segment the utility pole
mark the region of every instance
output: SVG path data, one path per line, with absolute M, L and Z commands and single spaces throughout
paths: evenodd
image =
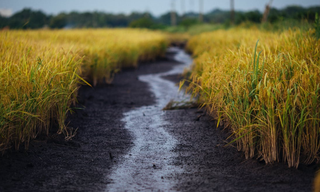
M 149 14 L 150 12 L 149 13 L 149 8 L 147 6 L 145 14 L 145 18 L 151 18 Z
M 182 17 L 184 17 L 185 11 L 185 0 L 181 0 L 181 5 Z
M 176 25 L 176 18 L 175 7 L 174 0 L 172 0 L 172 2 L 171 7 L 172 5 L 171 9 L 172 7 L 171 14 L 171 25 L 174 26 Z
M 189 0 L 189 6 L 190 8 L 189 7 L 191 13 L 192 12 L 194 11 L 193 8 L 194 7 L 193 0 Z
M 200 23 L 203 22 L 203 0 L 199 0 L 199 21 Z
M 263 23 L 267 22 L 267 19 L 270 11 L 271 5 L 271 4 L 273 0 L 270 0 L 269 3 L 270 4 L 267 4 L 264 12 L 263 17 L 261 22 Z
M 230 0 L 231 7 L 230 20 L 233 25 L 234 23 L 234 14 L 235 16 L 234 9 L 234 0 Z

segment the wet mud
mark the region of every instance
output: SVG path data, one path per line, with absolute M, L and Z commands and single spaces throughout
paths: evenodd
M 181 74 L 185 68 L 189 68 L 192 63 L 192 59 L 182 50 L 171 48 L 171 51 L 175 52 L 174 59 L 182 63 L 174 66 L 170 71 L 154 74 L 141 75 L 137 78 L 143 82 L 147 83 L 156 101 L 154 104 L 133 109 L 125 113 L 122 120 L 125 124 L 125 126 L 133 136 L 133 141 L 134 145 L 124 157 L 124 161 L 119 165 L 115 167 L 110 177 L 112 184 L 107 186 L 107 191 L 112 191 L 131 190 L 135 191 L 142 190 L 149 190 L 160 189 L 164 191 L 168 191 L 172 189 L 175 184 L 175 180 L 166 179 L 169 176 L 184 172 L 181 168 L 172 164 L 175 158 L 178 158 L 178 154 L 171 150 L 177 146 L 177 140 L 173 137 L 164 128 L 171 123 L 164 119 L 165 112 L 162 110 L 170 100 L 181 101 L 189 101 L 190 97 L 180 92 L 174 82 L 161 78 L 164 76 L 169 76 Z
M 171 122 L 176 122 L 166 127 L 167 131 L 178 140 L 178 145 L 172 150 L 179 154 L 179 157 L 175 159 L 174 165 L 183 168 L 183 172 L 173 176 L 178 182 L 174 188 L 175 191 L 267 191 L 312 191 L 312 184 L 315 171 L 318 167 L 315 165 L 308 166 L 302 165 L 298 169 L 292 168 L 288 168 L 286 164 L 278 163 L 267 165 L 262 161 L 255 159 L 250 159 L 246 160 L 243 153 L 237 151 L 235 147 L 230 146 L 226 146 L 228 133 L 224 130 L 220 128 L 215 128 L 216 122 L 206 115 L 204 115 L 199 118 L 194 118 L 205 113 L 201 110 L 193 109 L 185 110 L 166 111 L 165 120 Z
M 178 74 L 167 72 L 182 64 L 172 60 L 175 50 L 171 50 L 166 59 L 151 63 L 141 65 L 136 69 L 129 69 L 117 74 L 111 85 L 99 85 L 93 88 L 83 86 L 79 92 L 79 106 L 84 110 L 76 110 L 68 119 L 69 127 L 78 128 L 77 135 L 70 141 L 64 141 L 63 137 L 52 132 L 48 137 L 41 137 L 31 142 L 29 151 L 8 151 L 4 156 L 0 157 L 0 191 L 169 191 L 311 191 L 313 178 L 318 165 L 302 166 L 298 169 L 290 168 L 280 162 L 269 166 L 255 159 L 245 160 L 243 154 L 231 146 L 225 147 L 227 135 L 226 131 L 219 128 L 215 128 L 216 122 L 206 115 L 203 110 L 191 109 L 185 109 L 165 111 L 161 110 L 167 101 L 173 99 L 185 99 L 184 96 L 171 91 L 163 83 L 171 87 L 181 78 Z M 149 85 L 150 78 L 161 78 L 172 81 L 155 80 L 160 85 Z M 168 93 L 158 92 L 154 89 L 166 89 Z M 156 88 L 152 86 L 161 86 Z

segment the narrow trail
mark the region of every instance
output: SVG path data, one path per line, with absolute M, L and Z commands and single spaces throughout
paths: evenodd
M 160 189 L 166 191 L 172 190 L 172 187 L 176 184 L 174 180 L 168 181 L 166 177 L 183 172 L 181 168 L 171 163 L 179 156 L 173 150 L 177 144 L 177 140 L 163 128 L 170 123 L 164 119 L 162 110 L 170 100 L 181 101 L 188 101 L 190 97 L 178 91 L 178 87 L 172 82 L 162 78 L 164 76 L 181 74 L 185 68 L 192 64 L 192 59 L 184 51 L 171 48 L 178 53 L 173 58 L 182 63 L 169 71 L 161 73 L 144 75 L 139 76 L 139 80 L 148 84 L 156 100 L 155 104 L 138 108 L 125 113 L 122 120 L 125 124 L 126 129 L 128 129 L 133 136 L 134 140 L 134 145 L 130 151 L 124 157 L 124 161 L 116 167 L 110 177 L 112 184 L 107 187 L 106 191 L 112 191 L 133 190 L 131 191 Z

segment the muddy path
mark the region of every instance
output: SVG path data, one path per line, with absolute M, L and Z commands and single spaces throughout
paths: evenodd
M 181 74 L 185 68 L 190 67 L 192 60 L 187 54 L 180 50 L 171 48 L 169 51 L 177 52 L 174 56 L 174 60 L 180 60 L 181 64 L 175 66 L 170 70 L 162 73 L 141 75 L 137 77 L 141 81 L 147 83 L 155 100 L 154 104 L 133 109 L 125 113 L 122 120 L 125 124 L 125 128 L 133 135 L 134 146 L 130 150 L 127 155 L 125 155 L 122 163 L 115 167 L 110 177 L 112 184 L 107 187 L 107 191 L 135 190 L 133 191 L 160 189 L 166 191 L 171 190 L 175 184 L 174 180 L 169 180 L 164 178 L 183 172 L 182 168 L 171 163 L 179 156 L 173 150 L 177 145 L 177 140 L 164 128 L 171 123 L 164 119 L 165 112 L 162 110 L 170 100 L 179 101 L 189 101 L 190 97 L 178 91 L 177 87 L 174 82 L 164 79 L 163 77 Z
M 75 114 L 69 117 L 69 127 L 79 128 L 77 133 L 73 139 L 67 142 L 60 136 L 52 132 L 49 137 L 43 137 L 31 142 L 29 151 L 10 151 L 0 158 L 0 191 L 312 191 L 312 182 L 317 165 L 301 166 L 297 169 L 288 169 L 285 164 L 266 165 L 258 160 L 245 160 L 243 155 L 232 147 L 225 147 L 227 133 L 223 130 L 214 128 L 216 123 L 202 111 L 195 109 L 184 109 L 168 111 L 161 110 L 170 99 L 181 100 L 187 99 L 182 95 L 177 94 L 177 88 L 173 84 L 179 81 L 178 68 L 186 66 L 172 60 L 173 55 L 171 52 L 165 60 L 140 65 L 137 69 L 125 70 L 118 74 L 111 85 L 99 85 L 93 88 L 83 86 L 79 92 L 79 106 L 84 110 L 75 110 Z

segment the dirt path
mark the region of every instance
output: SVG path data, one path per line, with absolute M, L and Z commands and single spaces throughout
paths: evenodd
M 288 169 L 285 164 L 265 165 L 256 160 L 245 160 L 242 154 L 231 147 L 224 147 L 226 134 L 222 130 L 214 128 L 215 122 L 206 116 L 196 118 L 204 112 L 195 109 L 166 111 L 160 111 L 166 101 L 159 101 L 159 97 L 165 97 L 170 100 L 172 96 L 168 93 L 163 96 L 154 93 L 143 77 L 158 77 L 159 75 L 148 75 L 166 72 L 180 64 L 171 60 L 164 60 L 148 64 L 144 64 L 135 70 L 126 70 L 116 76 L 112 85 L 100 85 L 94 88 L 82 87 L 79 93 L 80 106 L 85 106 L 85 110 L 77 110 L 75 114 L 68 119 L 70 127 L 79 128 L 78 133 L 72 141 L 66 142 L 54 133 L 48 139 L 40 139 L 33 141 L 28 152 L 21 151 L 17 152 L 13 151 L 0 158 L 0 191 L 125 191 L 125 189 L 132 191 L 263 191 L 311 191 L 313 175 L 317 166 L 300 166 L 298 170 L 294 169 Z M 178 76 L 168 74 L 167 79 L 177 82 Z
M 156 101 L 154 104 L 140 107 L 126 112 L 122 120 L 127 128 L 134 137 L 133 141 L 134 145 L 128 153 L 124 157 L 124 161 L 114 169 L 110 177 L 112 184 L 107 187 L 107 191 L 135 190 L 133 191 L 160 189 L 166 191 L 171 190 L 175 184 L 174 180 L 164 179 L 168 176 L 183 172 L 182 168 L 171 163 L 179 155 L 172 150 L 177 146 L 177 140 L 169 134 L 165 127 L 171 124 L 163 118 L 165 114 L 162 110 L 170 100 L 181 101 L 189 101 L 191 97 L 178 92 L 177 86 L 172 82 L 161 77 L 172 75 L 178 75 L 182 73 L 184 69 L 192 64 L 192 59 L 184 52 L 174 48 L 172 51 L 177 51 L 175 58 L 185 62 L 175 66 L 169 71 L 155 74 L 139 75 L 139 80 L 148 84 Z

